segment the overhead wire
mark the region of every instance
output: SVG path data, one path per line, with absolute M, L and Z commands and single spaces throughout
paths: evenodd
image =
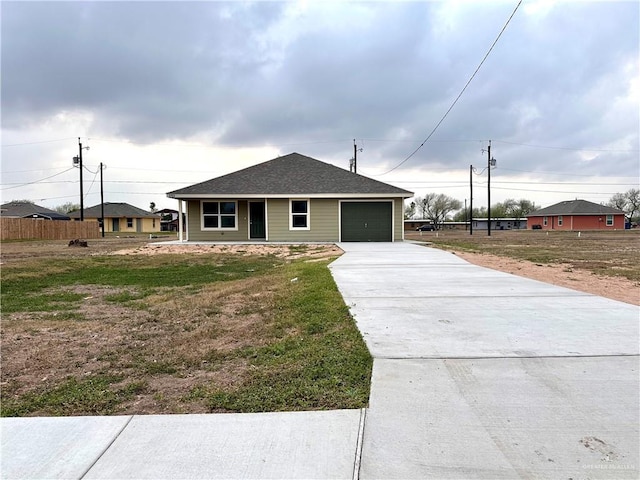
M 76 137 L 67 137 L 67 138 L 48 140 L 40 141 L 36 141 L 20 143 L 10 144 L 6 144 L 0 145 L 2 147 L 11 147 L 20 146 L 31 145 L 49 143 L 64 141 L 73 139 Z
M 516 6 L 498 35 L 478 66 L 454 101 L 423 142 L 408 156 L 398 164 L 386 172 L 377 176 L 382 176 L 392 172 L 401 166 L 414 156 L 434 134 L 461 97 L 482 66 L 497 43 L 506 29 L 522 2 L 522 0 L 520 0 Z
M 7 190 L 24 186 L 35 184 L 48 179 L 53 178 L 57 176 L 65 173 L 73 169 L 75 167 L 71 167 L 63 171 L 45 178 L 31 182 L 28 182 L 17 185 L 4 188 L 0 189 L 1 190 Z

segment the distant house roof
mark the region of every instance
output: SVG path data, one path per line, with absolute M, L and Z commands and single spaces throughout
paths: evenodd
M 347 195 L 360 196 L 390 196 L 411 197 L 414 193 L 348 171 L 315 159 L 296 153 L 293 153 L 213 179 L 167 193 L 169 198 L 212 198 L 228 196 L 245 196 L 249 197 L 270 196 L 343 196 Z
M 70 220 L 69 216 L 29 202 L 9 202 L 0 206 L 0 216 L 6 217 L 23 218 L 44 218 L 54 220 Z
M 104 203 L 104 218 L 157 218 L 160 216 L 126 203 L 109 203 Z M 84 209 L 84 218 L 101 218 L 101 204 Z M 69 213 L 71 218 L 80 218 L 80 210 Z
M 626 213 L 619 209 L 583 200 L 574 200 L 572 201 L 564 201 L 530 213 L 526 217 L 542 216 L 561 215 L 623 215 Z

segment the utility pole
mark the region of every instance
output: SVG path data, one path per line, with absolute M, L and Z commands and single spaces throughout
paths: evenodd
M 468 217 L 467 203 L 467 199 L 465 197 L 464 201 L 464 205 L 465 219 L 466 221 Z M 466 231 L 468 227 L 465 220 L 465 229 Z
M 491 234 L 491 196 L 490 191 L 491 169 L 491 140 L 489 140 L 488 149 L 488 185 L 488 206 L 487 210 L 488 214 L 487 235 L 490 236 Z
M 358 174 L 357 173 L 357 148 L 356 141 L 354 138 L 354 164 L 353 162 L 354 168 L 354 173 Z
M 488 211 L 487 235 L 491 237 L 491 192 L 490 188 L 491 174 L 491 168 L 496 165 L 496 160 L 491 157 L 491 140 L 489 140 L 488 149 L 487 148 L 488 154 L 488 162 L 487 166 L 488 174 L 488 181 L 487 185 L 488 191 L 488 204 L 487 213 Z
M 84 212 L 83 189 L 83 172 L 82 149 L 82 145 L 80 137 L 78 137 L 79 145 L 79 159 L 80 181 L 80 221 L 82 222 L 84 219 Z
M 105 235 L 104 205 L 103 184 L 103 164 L 101 161 L 100 166 L 100 178 L 101 212 L 101 235 L 104 239 Z
M 77 164 L 79 165 L 80 175 L 80 221 L 84 221 L 84 204 L 83 181 L 83 167 L 82 150 L 85 149 L 89 150 L 89 146 L 82 148 L 81 137 L 78 137 L 79 147 L 79 155 L 73 158 L 74 165 Z
M 470 235 L 474 234 L 473 233 L 473 181 L 472 183 L 473 175 L 473 167 L 474 166 L 470 165 L 470 202 L 469 219 L 469 223 L 470 229 L 469 227 Z

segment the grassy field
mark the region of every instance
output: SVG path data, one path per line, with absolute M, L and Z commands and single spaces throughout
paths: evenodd
M 492 254 L 526 260 L 537 263 L 559 263 L 570 264 L 572 268 L 585 270 L 602 275 L 623 277 L 633 281 L 640 281 L 640 229 L 608 232 L 597 231 L 581 232 L 580 237 L 577 232 L 550 232 L 529 230 L 513 231 L 493 231 L 489 237 L 486 231 L 474 231 L 473 236 L 467 231 L 448 230 L 437 232 L 411 232 L 404 235 L 408 239 L 429 242 L 434 246 L 449 250 L 458 250 Z
M 2 269 L 2 363 L 1 416 L 58 415 L 98 415 L 156 413 L 244 412 L 348 408 L 361 408 L 368 402 L 372 360 L 328 270 L 328 258 L 319 261 L 287 260 L 270 255 L 248 256 L 237 254 L 126 255 L 75 255 L 55 244 L 48 250 L 41 244 L 36 255 L 18 255 L 10 247 Z

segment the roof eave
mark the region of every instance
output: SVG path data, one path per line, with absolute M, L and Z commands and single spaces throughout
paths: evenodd
M 314 193 L 316 194 L 302 193 L 270 194 L 174 194 L 168 193 L 166 197 L 181 200 L 210 199 L 251 198 L 343 198 L 411 198 L 414 194 L 411 192 L 401 193 L 397 192 L 389 193 L 362 193 L 358 194 L 330 193 Z

